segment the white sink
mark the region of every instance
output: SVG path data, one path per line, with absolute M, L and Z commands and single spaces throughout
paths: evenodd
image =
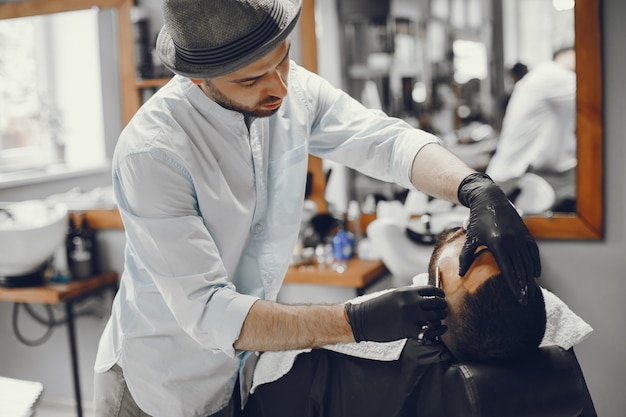
M 68 211 L 65 205 L 58 203 L 48 203 L 37 200 L 30 200 L 21 202 L 1 204 L 0 209 L 0 276 L 9 277 L 16 277 L 26 275 L 34 272 L 41 268 L 65 240 L 68 226 Z
M 392 287 L 397 287 L 410 285 L 413 277 L 418 274 L 427 272 L 429 260 L 433 247 L 430 245 L 419 245 L 409 239 L 405 232 L 406 228 L 406 224 L 390 218 L 382 218 L 372 221 L 367 228 L 367 235 L 373 246 L 376 252 L 391 274 Z
M 410 285 L 413 277 L 419 274 L 428 272 L 428 266 L 435 242 L 419 244 L 407 237 L 407 226 L 415 232 L 435 236 L 447 228 L 462 225 L 464 220 L 469 215 L 469 210 L 464 207 L 458 207 L 447 212 L 440 212 L 429 215 L 430 225 L 430 231 L 425 230 L 421 220 L 407 220 L 403 218 L 394 218 L 388 217 L 378 218 L 369 224 L 367 231 L 367 235 L 373 246 L 375 251 L 380 257 L 392 276 L 392 283 L 394 287 Z

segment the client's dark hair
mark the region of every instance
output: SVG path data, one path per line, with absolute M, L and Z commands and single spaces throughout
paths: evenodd
M 536 351 L 545 333 L 546 315 L 544 299 L 538 284 L 533 281 L 527 305 L 523 306 L 519 304 L 502 275 L 498 274 L 489 278 L 472 293 L 466 293 L 463 297 L 461 304 L 449 309 L 449 313 L 445 321 L 454 346 L 449 346 L 458 360 L 482 362 L 504 361 L 519 358 Z M 429 265 L 430 280 L 432 284 L 437 258 L 445 246 L 455 239 L 455 232 L 461 228 L 455 227 L 444 231 L 438 236 Z
M 525 306 L 520 305 L 514 297 L 502 275 L 496 275 L 487 280 L 473 293 L 467 293 L 458 309 L 451 310 L 446 322 L 450 330 L 454 335 L 454 352 L 461 360 L 483 362 L 503 361 L 520 358 L 536 351 L 545 333 L 546 319 L 545 303 L 540 288 L 534 283 L 535 287 Z

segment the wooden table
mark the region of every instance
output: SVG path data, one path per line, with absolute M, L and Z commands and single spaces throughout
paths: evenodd
M 78 417 L 82 417 L 82 405 L 78 366 L 74 319 L 73 302 L 92 294 L 100 292 L 108 288 L 117 291 L 118 286 L 117 273 L 109 272 L 84 280 L 72 281 L 68 283 L 51 283 L 40 286 L 17 288 L 0 288 L 0 301 L 19 303 L 56 304 L 64 303 L 66 312 L 73 379 L 75 397 Z
M 357 295 L 362 295 L 367 288 L 379 278 L 386 274 L 387 270 L 381 260 L 365 260 L 355 257 L 349 261 L 348 265 L 345 271 L 341 273 L 328 269 L 324 269 L 320 268 L 316 265 L 311 265 L 291 266 L 287 272 L 284 281 L 285 284 L 309 284 L 355 288 Z

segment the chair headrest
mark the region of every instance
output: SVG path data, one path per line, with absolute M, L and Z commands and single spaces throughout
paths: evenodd
M 444 377 L 443 392 L 446 416 L 451 417 L 461 416 L 468 417 L 578 417 L 583 408 L 584 392 L 586 385 L 580 368 L 573 351 L 567 351 L 557 346 L 539 348 L 536 355 L 515 363 L 498 365 L 469 363 L 456 363 L 448 368 Z

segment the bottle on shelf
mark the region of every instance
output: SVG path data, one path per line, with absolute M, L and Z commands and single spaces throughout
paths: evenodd
M 351 200 L 348 205 L 348 218 L 348 228 L 354 235 L 355 243 L 355 247 L 358 247 L 358 243 L 363 237 L 363 232 L 361 228 L 361 210 L 358 201 L 354 200 Z
M 93 230 L 89 226 L 86 219 L 83 215 L 78 224 L 71 217 L 69 223 L 69 230 L 66 241 L 67 247 L 67 257 L 69 276 L 71 280 L 80 280 L 88 278 L 92 276 L 96 273 L 95 268 L 95 235 Z
M 345 214 L 340 222 L 340 226 L 338 231 L 333 238 L 332 242 L 333 254 L 334 258 L 333 269 L 342 274 L 347 268 L 349 260 L 354 256 L 355 241 L 354 234 L 348 230 L 348 221 L 347 214 Z

